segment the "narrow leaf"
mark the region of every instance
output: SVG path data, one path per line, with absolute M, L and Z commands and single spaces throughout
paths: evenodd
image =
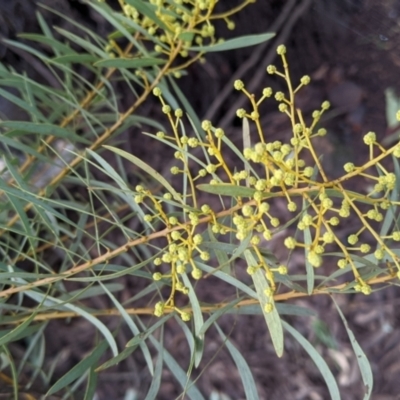
M 172 194 L 175 199 L 181 203 L 181 199 L 180 196 L 170 184 L 163 176 L 150 166 L 141 160 L 137 157 L 125 151 L 108 145 L 104 145 L 103 147 L 127 159 L 133 163 L 141 169 L 146 172 L 162 185 Z
M 99 61 L 95 62 L 95 66 L 101 67 L 116 68 L 138 68 L 151 67 L 157 65 L 165 64 L 166 60 L 156 58 L 152 58 L 112 58 Z
M 246 399 L 257 400 L 259 398 L 254 378 L 250 369 L 245 359 L 241 353 L 236 348 L 225 335 L 216 322 L 214 327 L 216 327 L 221 337 L 224 341 L 226 346 L 230 353 L 236 365 L 242 381 L 245 393 Z
M 96 363 L 107 349 L 108 345 L 107 341 L 104 341 L 94 349 L 90 355 L 82 360 L 71 369 L 52 386 L 47 393 L 47 396 L 51 395 L 62 389 L 72 382 L 84 375 L 88 369 L 92 368 L 95 363 Z
M 372 371 L 371 366 L 364 352 L 357 341 L 352 331 L 349 327 L 346 319 L 338 305 L 333 297 L 331 297 L 336 307 L 345 327 L 350 340 L 351 344 L 356 355 L 357 361 L 361 374 L 365 389 L 363 400 L 367 400 L 371 398 L 373 386 L 373 375 Z
M 278 357 L 283 356 L 284 344 L 283 328 L 280 317 L 274 302 L 273 296 L 267 296 L 265 291 L 271 288 L 261 268 L 258 268 L 255 273 L 251 275 L 256 289 L 261 308 L 269 330 L 274 347 Z M 246 250 L 245 255 L 248 266 L 255 266 L 258 264 L 254 256 L 250 250 Z M 266 305 L 272 305 L 272 310 L 269 312 L 266 311 Z
M 286 322 L 282 321 L 284 327 L 298 342 L 305 350 L 309 355 L 316 365 L 321 373 L 326 383 L 332 400 L 340 400 L 341 398 L 338 386 L 333 375 L 324 359 L 322 357 L 309 341 L 302 336 L 299 332 Z
M 266 33 L 262 34 L 244 36 L 237 38 L 231 39 L 224 42 L 209 46 L 194 46 L 190 48 L 190 50 L 202 52 L 216 52 L 229 50 L 253 46 L 264 42 L 269 40 L 275 36 L 275 33 Z

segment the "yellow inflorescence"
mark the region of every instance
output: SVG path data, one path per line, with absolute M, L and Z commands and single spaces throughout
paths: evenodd
M 201 248 L 207 228 L 201 233 L 198 228 L 202 223 L 208 225 L 212 233 L 220 235 L 233 233 L 238 241 L 246 241 L 248 248 L 252 248 L 258 264 L 247 268 L 248 274 L 254 274 L 260 267 L 264 271 L 273 296 L 276 289 L 276 277 L 288 274 L 288 268 L 283 265 L 273 265 L 262 253 L 262 241 L 272 239 L 281 226 L 281 222 L 274 214 L 268 197 L 280 197 L 286 200 L 288 210 L 293 213 L 302 208 L 301 213 L 296 220 L 297 229 L 304 234 L 304 238 L 288 236 L 283 238 L 283 244 L 290 251 L 300 248 L 305 252 L 307 262 L 316 269 L 324 264 L 326 246 L 335 245 L 341 254 L 337 262 L 339 269 L 347 268 L 354 273 L 354 290 L 369 295 L 372 290 L 367 280 L 361 276 L 355 261 L 355 255 L 373 253 L 377 261 L 385 259 L 400 272 L 399 256 L 388 247 L 387 240 L 400 241 L 400 231 L 395 231 L 382 238 L 370 221 L 382 222 L 384 215 L 380 210 L 387 210 L 398 202 L 390 200 L 392 192 L 398 184 L 396 175 L 383 167 L 382 160 L 389 156 L 400 157 L 400 142 L 386 150 L 378 143 L 375 133 L 369 132 L 364 137 L 364 142 L 369 148 L 369 159 L 363 166 L 348 162 L 344 166 L 344 175 L 334 180 L 328 178 L 314 149 L 313 139 L 326 134 L 326 129 L 316 127 L 323 114 L 330 106 L 328 102 L 323 102 L 319 110 L 314 110 L 310 123 L 306 124 L 302 114 L 295 106 L 295 94 L 311 81 L 307 75 L 303 77 L 297 87 L 292 86 L 286 59 L 286 47 L 280 46 L 277 51 L 283 60 L 284 70 L 280 72 L 276 66 L 268 66 L 267 72 L 285 79 L 288 90 L 276 92 L 274 96 L 280 110 L 287 115 L 292 127 L 292 136 L 287 144 L 280 141 L 267 142 L 260 123 L 259 105 L 274 94 L 271 88 L 264 88 L 260 99 L 247 92 L 244 83 L 237 79 L 233 86 L 250 99 L 251 110 L 239 109 L 237 115 L 254 121 L 259 139 L 254 145 L 243 150 L 243 157 L 249 165 L 258 164 L 264 173 L 257 176 L 252 168 L 233 170 L 229 167 L 225 154 L 225 134 L 222 129 L 214 127 L 210 121 L 203 121 L 201 125 L 204 132 L 196 136 L 179 135 L 177 122 L 182 116 L 182 112 L 173 111 L 165 101 L 159 88 L 154 89 L 154 95 L 160 99 L 163 110 L 169 119 L 173 134 L 163 134 L 162 139 L 168 141 L 176 148 L 175 157 L 181 164 L 172 167 L 171 174 L 182 174 L 186 177 L 190 191 L 181 195 L 182 203 L 191 205 L 183 209 L 182 217 L 168 216 L 162 205 L 166 198 L 171 199 L 171 194 L 167 194 L 160 200 L 144 189 L 139 190 L 135 198 L 140 204 L 149 200 L 154 211 L 152 218 L 161 219 L 169 231 L 167 235 L 168 245 L 163 255 L 155 260 L 155 265 L 169 264 L 169 271 L 166 275 L 156 272 L 153 276 L 154 280 L 168 279 L 172 281 L 171 297 L 165 302 L 156 306 L 155 312 L 158 316 L 167 307 L 174 307 L 174 291 L 189 292 L 179 277 L 189 265 L 193 279 L 200 279 L 203 273 L 196 263 L 210 260 L 212 254 Z M 245 194 L 233 194 L 236 204 L 221 214 L 209 205 L 198 206 L 198 187 L 193 183 L 199 179 L 208 180 L 209 184 L 222 189 L 226 187 L 246 188 Z M 374 183 L 369 193 L 362 195 L 346 190 L 344 183 L 357 176 L 362 176 Z M 201 148 L 207 156 L 197 171 L 189 164 L 188 153 L 194 148 Z M 351 216 L 358 221 L 358 226 L 354 225 L 354 231 L 345 238 L 337 229 L 345 219 Z M 204 2 L 205 8 L 200 13 L 213 6 L 212 2 Z M 379 170 L 378 176 L 371 173 L 372 166 Z M 273 304 L 269 304 L 265 311 L 270 312 Z M 231 215 L 231 224 L 226 219 L 227 215 Z M 376 249 L 370 249 L 373 241 Z M 179 312 L 186 319 L 188 315 Z M 363 242 L 367 238 L 371 244 Z

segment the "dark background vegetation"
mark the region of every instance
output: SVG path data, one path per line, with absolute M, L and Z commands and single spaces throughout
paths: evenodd
M 221 24 L 218 32 L 223 38 L 276 30 L 277 37 L 264 45 L 207 56 L 207 64 L 194 64 L 178 82 L 200 118 L 210 118 L 216 126 L 222 126 L 234 141 L 241 142 L 241 125 L 234 115 L 236 109 L 245 105 L 232 89 L 232 81 L 239 77 L 257 93 L 264 87 L 282 88 L 282 82 L 267 75 L 264 67 L 276 61 L 275 47 L 284 42 L 288 48 L 288 58 L 294 81 L 306 73 L 312 77 L 312 84 L 301 93 L 299 101 L 306 115 L 318 107 L 324 99 L 329 99 L 334 107 L 325 121 L 330 136 L 318 143 L 319 153 L 324 155 L 324 164 L 330 174 L 338 175 L 346 159 L 362 162 L 367 155 L 361 145 L 363 133 L 373 129 L 381 140 L 390 136 L 385 115 L 385 88 L 399 89 L 400 47 L 400 2 L 387 0 L 284 0 L 257 1 L 235 19 L 236 31 L 230 32 Z M 328 393 L 316 367 L 296 342 L 287 337 L 285 356 L 281 359 L 276 358 L 261 316 L 226 316 L 219 322 L 253 369 L 261 399 L 328 399 Z M 393 286 L 366 297 L 361 295 L 336 296 L 353 331 L 371 362 L 375 380 L 373 400 L 390 400 L 399 398 L 400 388 L 400 334 L 399 289 Z M 292 324 L 314 344 L 327 361 L 336 376 L 345 400 L 361 399 L 363 395 L 362 383 L 356 361 L 341 321 L 330 298 L 321 296 L 295 302 L 316 310 L 318 317 L 291 320 Z M 215 331 L 207 337 L 204 361 L 194 376 L 199 376 L 198 385 L 206 396 L 218 392 L 232 399 L 244 398 L 239 374 Z M 46 337 L 49 363 L 57 355 L 62 357 L 54 376 L 59 377 L 77 363 L 91 347 L 95 332 L 86 320 L 50 322 Z M 98 399 L 123 399 L 128 388 L 136 391 L 139 399 L 143 398 L 150 381 L 141 354 L 135 351 L 134 355 L 100 377 Z M 0 4 L 0 35 L 14 40 L 19 32 L 39 32 L 35 12 L 39 10 L 50 24 L 76 30 L 71 24 L 30 0 L 2 0 Z M 108 25 L 83 2 L 76 0 L 45 0 L 41 2 L 88 26 L 100 34 L 109 32 Z M 2 62 L 43 82 L 52 82 L 46 69 L 29 55 L 8 45 L 0 44 L 0 58 Z M 161 171 L 168 160 L 168 155 L 139 136 L 140 132 L 128 132 L 124 137 L 130 150 Z M 263 110 L 262 121 L 267 137 L 273 140 L 286 140 L 290 133 L 288 124 L 271 101 Z M 164 343 L 184 368 L 188 363 L 188 348 L 180 328 L 173 324 L 167 324 Z M 169 400 L 179 395 L 180 389 L 169 371 L 165 370 L 159 399 Z M 162 119 L 158 104 L 151 99 L 138 111 L 144 115 Z M 0 112 L 12 119 L 24 118 L 9 103 L 0 98 Z M 211 301 L 218 300 L 217 289 L 210 281 L 199 294 Z M 127 108 L 131 99 L 121 86 L 121 109 Z M 91 305 L 96 308 L 109 307 L 107 300 L 100 298 Z M 15 344 L 14 349 L 17 358 L 23 354 L 23 345 Z M 121 329 L 120 346 L 131 337 Z M 131 295 L 136 283 L 126 282 L 126 291 Z M 105 322 L 117 329 L 119 320 L 110 318 Z M 281 251 L 279 243 L 272 243 L 277 254 Z

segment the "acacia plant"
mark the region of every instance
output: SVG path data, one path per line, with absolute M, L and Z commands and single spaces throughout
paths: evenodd
M 245 83 L 237 79 L 233 87 L 249 100 L 247 109 L 237 109 L 237 116 L 243 120 L 243 147 L 237 146 L 225 132 L 210 121 L 200 121 L 180 89 L 178 78 L 188 72 L 191 64 L 203 60 L 207 52 L 227 50 L 260 43 L 272 37 L 271 33 L 222 41 L 216 34 L 213 21 L 224 20 L 229 28 L 234 28 L 233 16 L 254 1 L 245 0 L 238 6 L 218 13 L 215 0 L 120 0 L 121 10 L 113 11 L 104 0 L 88 2 L 115 30 L 105 38 L 71 20 L 79 33 L 50 27 L 39 13 L 38 18 L 43 34 L 22 34 L 21 38 L 39 43 L 41 48 L 18 41 L 10 44 L 31 53 L 46 65 L 59 87 L 42 83 L 1 65 L 1 95 L 23 110 L 24 120 L 1 120 L 2 167 L 1 178 L 0 274 L 2 375 L 17 400 L 19 392 L 28 392 L 33 382 L 40 381 L 48 395 L 56 393 L 71 399 L 79 388 L 87 399 L 93 398 L 100 374 L 140 351 L 151 376 L 146 399 L 158 398 L 164 368 L 171 370 L 184 398 L 204 399 L 193 378 L 198 375 L 209 329 L 217 331 L 240 371 L 247 399 L 258 399 L 255 381 L 243 356 L 217 323 L 225 314 L 262 314 L 278 358 L 284 353 L 284 331 L 290 334 L 309 354 L 321 372 L 333 400 L 341 397 L 331 370 L 316 349 L 286 320 L 291 316 L 307 315 L 308 311 L 286 301 L 300 297 L 371 292 L 400 277 L 399 251 L 395 245 L 400 239 L 397 216 L 400 143 L 384 149 L 371 131 L 362 138 L 370 156 L 362 166 L 347 162 L 340 177 L 331 180 L 313 143 L 327 133 L 320 121 L 330 103 L 323 102 L 320 109 L 305 117 L 296 106 L 296 94 L 311 81 L 306 75 L 297 83 L 290 78 L 285 45 L 276 49 L 282 63 L 266 66 L 265 83 L 272 74 L 283 80 L 287 90 L 275 92 L 269 87 L 260 88 L 260 95 L 247 92 Z M 79 363 L 61 377 L 51 375 L 58 362 L 45 363 L 45 335 L 51 320 L 83 318 L 98 332 L 92 347 Z M 292 131 L 291 141 L 267 141 L 260 118 L 260 106 L 265 102 L 276 102 L 279 111 L 286 115 Z M 181 328 L 189 344 L 190 364 L 180 366 L 163 344 L 163 333 L 172 322 Z M 124 148 L 126 139 L 135 142 L 158 143 L 157 148 L 172 156 L 163 170 Z M 373 384 L 370 366 L 338 307 L 356 354 L 365 387 L 365 400 L 371 396 Z M 211 304 L 201 297 L 202 289 L 214 278 L 214 287 L 232 287 L 229 296 Z M 157 101 L 162 112 L 157 122 L 141 114 L 141 104 Z M 132 103 L 122 112 L 117 88 L 123 86 L 131 93 Z M 286 259 L 278 259 L 268 248 L 273 241 L 288 249 Z M 94 310 L 91 298 L 104 295 L 113 307 Z M 296 252 L 304 255 L 304 269 L 291 270 L 291 256 Z M 15 359 L 13 342 L 26 343 L 25 357 Z M 352 181 L 368 181 L 366 192 L 350 191 Z M 109 328 L 103 316 L 120 317 L 120 327 Z M 122 282 L 134 282 L 128 297 L 121 300 Z M 341 228 L 347 218 L 352 221 L 352 233 L 344 237 Z M 127 328 L 132 338 L 123 344 L 119 340 L 119 332 Z M 286 214 L 276 205 L 284 203 L 288 209 Z

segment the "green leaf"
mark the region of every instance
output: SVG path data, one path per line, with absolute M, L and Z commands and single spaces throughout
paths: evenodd
M 189 49 L 193 51 L 206 52 L 216 52 L 229 50 L 253 46 L 264 42 L 269 40 L 275 36 L 275 33 L 263 33 L 265 34 L 250 35 L 232 39 L 214 45 L 206 46 L 194 46 Z
M 148 173 L 152 177 L 162 185 L 173 195 L 174 199 L 180 203 L 182 202 L 180 196 L 165 178 L 159 173 L 150 166 L 141 160 L 137 157 L 125 151 L 108 145 L 104 145 L 103 147 L 127 159 L 144 171 Z
M 200 330 L 200 335 L 204 335 L 208 329 L 212 326 L 219 317 L 226 314 L 230 312 L 239 314 L 241 309 L 233 308 L 244 298 L 238 298 L 229 303 L 225 306 L 216 310 L 204 323 Z M 259 309 L 258 305 L 257 306 Z
M 251 188 L 230 184 L 217 184 L 213 185 L 209 184 L 200 184 L 196 186 L 200 191 L 202 191 L 213 194 L 219 195 L 223 195 L 237 197 L 252 197 L 256 190 Z
M 56 297 L 46 296 L 40 292 L 31 290 L 28 290 L 23 293 L 38 302 L 43 301 L 44 305 L 53 307 L 57 309 L 70 310 L 80 315 L 97 328 L 103 335 L 108 343 L 109 346 L 114 355 L 118 355 L 118 350 L 117 345 L 113 336 L 109 330 L 104 323 L 103 323 L 89 312 L 80 307 L 73 304 L 64 302 Z M 29 283 L 19 278 L 19 282 L 25 284 Z
M 64 44 L 51 37 L 46 36 L 39 34 L 23 33 L 18 35 L 18 37 L 25 39 L 31 40 L 40 43 L 48 45 L 53 51 L 57 51 L 63 54 L 74 53 L 73 49 L 67 45 Z
M 134 346 L 128 347 L 123 350 L 116 356 L 107 361 L 94 370 L 97 372 L 101 372 L 99 371 L 105 370 L 117 364 L 127 358 L 135 351 L 139 344 L 137 344 Z
M 338 386 L 333 375 L 325 361 L 318 352 L 307 339 L 306 339 L 294 328 L 286 322 L 282 321 L 284 327 L 298 342 L 305 350 L 309 355 L 317 367 L 324 379 L 326 383 L 332 400 L 340 400 L 341 398 Z
M 71 53 L 73 54 L 68 54 L 53 58 L 50 60 L 58 64 L 65 64 L 72 63 L 87 64 L 95 62 L 99 60 L 99 57 L 91 54 L 83 53 Z
M 185 391 L 186 396 L 190 399 L 195 400 L 205 400 L 201 393 L 191 380 L 189 379 L 184 371 L 177 362 L 164 347 L 163 354 L 164 362 L 171 372 L 174 377 Z M 150 339 L 160 353 L 162 346 L 160 342 L 158 341 L 151 334 Z
M 197 295 L 189 279 L 186 274 L 182 274 L 181 276 L 185 285 L 189 290 L 188 294 L 190 302 L 192 306 L 193 313 L 193 317 L 195 329 L 195 340 L 197 341 L 204 342 L 204 335 L 201 334 L 201 329 L 204 323 L 202 312 L 198 299 Z M 194 365 L 196 368 L 199 366 L 202 356 L 202 351 L 196 351 L 194 355 Z M 202 350 L 204 346 L 197 346 L 197 350 Z
M 8 91 L 6 90 L 0 89 L 0 95 L 16 105 L 30 114 L 34 117 L 39 120 L 43 120 L 44 118 L 42 114 L 35 107 L 23 100 L 19 97 L 14 95 Z
M 11 330 L 7 331 L 0 331 L 0 346 L 7 344 L 12 341 L 18 340 L 24 337 L 25 337 L 26 330 L 28 329 L 30 324 L 33 320 L 35 317 L 37 313 L 33 312 L 27 319 L 15 328 Z M 35 329 L 36 331 L 36 326 Z
M 163 344 L 164 330 L 162 326 L 160 336 L 160 345 L 158 353 L 158 357 L 155 366 L 154 375 L 148 392 L 145 398 L 145 400 L 156 400 L 160 387 L 162 375 L 163 359 L 163 349 L 164 351 Z
M 250 369 L 244 357 L 229 340 L 217 324 L 215 322 L 215 326 L 224 342 L 232 357 L 236 365 L 242 381 L 245 393 L 246 399 L 257 400 L 259 398 L 254 378 Z
M 352 331 L 349 327 L 346 319 L 338 305 L 333 297 L 331 297 L 336 307 L 346 329 L 348 335 L 355 354 L 356 354 L 357 361 L 361 374 L 364 385 L 365 391 L 364 395 L 363 400 L 367 400 L 371 398 L 373 386 L 373 375 L 372 371 L 371 366 L 364 352 L 357 341 Z
M 196 266 L 208 273 L 211 274 L 242 291 L 248 295 L 253 298 L 258 299 L 256 292 L 250 288 L 250 287 L 234 277 L 230 275 L 223 272 L 219 271 L 214 268 L 200 262 L 196 260 Z
M 262 311 L 267 324 L 276 353 L 279 358 L 283 355 L 284 347 L 284 338 L 281 320 L 274 301 L 273 296 L 269 297 L 265 293 L 270 287 L 262 268 L 258 268 L 255 273 L 251 275 L 255 286 Z M 254 256 L 250 250 L 246 250 L 245 255 L 248 266 L 254 266 L 258 264 Z M 271 312 L 265 312 L 265 306 L 270 303 L 273 307 Z
M 82 360 L 71 369 L 52 386 L 48 391 L 46 395 L 48 396 L 53 394 L 57 392 L 65 387 L 72 382 L 79 378 L 87 372 L 100 358 L 107 349 L 108 345 L 107 341 L 103 341 L 94 349 L 90 355 Z
M 309 250 L 308 250 L 312 242 L 312 240 L 310 230 L 307 226 L 304 230 L 304 242 L 305 246 L 306 246 L 304 250 L 305 252 L 305 262 L 307 277 L 307 292 L 310 296 L 311 295 L 314 289 L 315 280 L 314 273 L 315 273 L 314 268 L 308 260 L 308 256 Z
M 105 285 L 99 282 L 104 291 L 110 298 L 120 313 L 128 327 L 129 327 L 133 335 L 137 335 L 140 334 L 139 328 L 137 327 L 132 318 L 118 301 L 107 288 Z M 154 369 L 152 359 L 148 348 L 144 340 L 139 344 L 142 351 L 144 358 L 149 369 L 151 375 L 153 375 Z
M 138 68 L 151 67 L 157 65 L 165 64 L 166 60 L 156 58 L 152 58 L 148 57 L 149 58 L 112 58 L 99 61 L 95 62 L 95 66 L 99 67 L 118 68 Z
M 26 135 L 26 133 L 35 133 L 41 135 L 51 135 L 62 138 L 76 141 L 81 143 L 90 144 L 88 140 L 78 135 L 67 129 L 59 127 L 59 126 L 46 123 L 38 123 L 18 121 L 0 121 L 0 126 L 8 128 L 12 130 L 5 133 L 5 136 L 9 137 L 13 137 L 21 135 Z
M 159 19 L 154 11 L 155 7 L 146 2 L 142 0 L 125 0 L 128 4 L 134 7 L 140 13 L 147 17 L 153 21 L 161 28 L 162 28 L 166 31 L 170 31 L 167 26 L 163 21 Z

